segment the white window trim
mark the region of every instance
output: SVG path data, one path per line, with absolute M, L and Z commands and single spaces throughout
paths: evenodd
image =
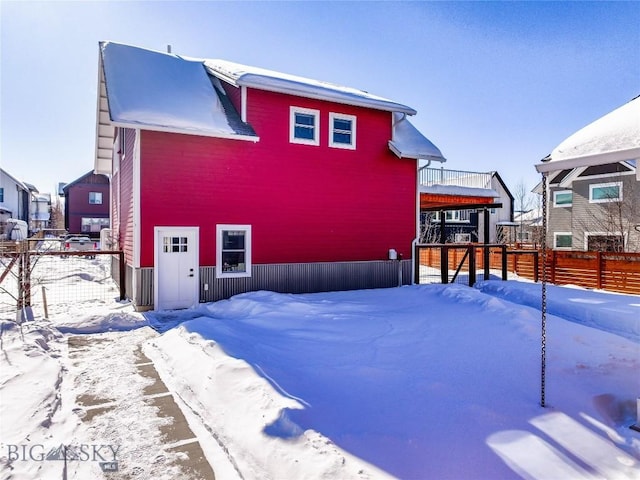
M 571 250 L 573 246 L 569 247 L 558 247 L 557 244 L 557 237 L 561 235 L 568 235 L 572 237 L 572 246 L 573 244 L 573 236 L 572 232 L 554 232 L 554 240 L 553 244 L 554 246 L 553 248 L 557 250 Z
M 319 110 L 290 106 L 290 143 L 318 146 L 320 137 L 320 112 Z M 295 115 L 298 113 L 312 115 L 315 117 L 314 137 L 312 140 L 308 139 L 295 138 Z
M 251 225 L 223 224 L 216 224 L 216 278 L 236 278 L 251 277 L 252 268 L 251 237 Z M 229 230 L 245 231 L 245 264 L 246 272 L 224 272 L 222 268 L 222 233 Z
M 356 124 L 357 117 L 353 115 L 343 114 L 331 112 L 329 114 L 329 133 L 328 137 L 330 147 L 337 148 L 353 150 L 357 149 L 356 148 Z M 346 143 L 334 142 L 333 138 L 334 128 L 334 119 L 347 120 L 351 121 L 351 143 L 347 144 Z
M 622 182 L 605 182 L 607 183 L 591 184 L 589 186 L 589 203 L 608 203 L 622 201 L 623 199 L 623 186 Z M 593 199 L 593 190 L 597 188 L 602 188 L 615 187 L 616 185 L 618 188 L 619 194 L 618 198 Z
M 572 194 L 572 200 L 573 198 L 573 191 L 571 190 L 559 190 L 553 192 L 553 207 L 556 208 L 563 208 L 572 207 L 572 202 L 567 204 L 557 204 L 556 198 L 558 193 L 559 194 L 563 194 L 570 193 Z

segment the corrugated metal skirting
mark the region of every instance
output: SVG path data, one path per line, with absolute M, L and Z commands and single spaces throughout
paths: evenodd
M 215 278 L 215 267 L 200 267 L 201 301 L 206 302 L 229 298 L 234 295 L 249 291 L 266 290 L 284 293 L 304 293 L 360 289 L 393 287 L 399 284 L 398 262 L 392 261 L 372 261 L 368 262 L 333 262 L 321 263 L 253 265 L 252 276 L 244 278 Z M 410 260 L 402 260 L 401 264 L 403 285 L 411 284 L 412 269 Z M 203 289 L 208 284 L 208 290 Z
M 253 265 L 252 276 L 245 278 L 215 278 L 215 266 L 200 267 L 200 302 L 209 302 L 229 298 L 234 295 L 250 291 L 266 290 L 284 293 L 310 293 L 315 292 L 394 287 L 400 283 L 399 264 L 395 261 L 365 261 L 361 262 L 332 262 L 322 263 Z M 153 306 L 153 268 L 142 268 L 135 272 L 138 288 L 135 297 L 136 306 Z M 402 260 L 400 264 L 402 284 L 407 285 L 412 283 L 412 260 Z

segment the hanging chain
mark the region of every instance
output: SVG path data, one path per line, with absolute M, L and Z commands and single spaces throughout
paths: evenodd
M 543 408 L 546 407 L 545 399 L 546 381 L 546 322 L 547 300 L 546 296 L 547 270 L 547 190 L 547 174 L 543 172 L 542 177 L 542 239 L 541 243 L 542 253 L 542 282 L 541 305 L 541 399 L 540 403 Z

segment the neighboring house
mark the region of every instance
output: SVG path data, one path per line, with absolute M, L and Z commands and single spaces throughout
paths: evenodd
M 95 237 L 99 237 L 101 229 L 109 227 L 109 216 L 110 184 L 109 179 L 106 175 L 90 172 L 63 187 L 65 201 L 65 229 L 72 234 L 85 234 Z
M 30 193 L 29 188 L 22 182 L 18 180 L 2 169 L 0 169 L 0 233 L 4 233 L 6 221 L 9 217 L 29 223 Z
M 397 286 L 400 266 L 404 283 L 411 282 L 413 242 L 417 240 L 417 159 L 444 161 L 439 150 L 405 118 L 417 112 L 408 106 L 358 90 L 221 60 L 196 60 L 114 43 L 100 43 L 96 171 L 112 175 L 112 237 L 126 254 L 126 291 L 138 308 L 182 308 L 248 291 L 263 289 L 291 293 Z M 402 256 L 400 262 L 389 260 L 392 249 Z
M 614 163 L 569 169 L 553 172 L 548 177 L 548 244 L 557 249 L 599 251 L 640 251 L 640 184 L 636 179 L 636 161 L 623 161 Z
M 426 243 L 442 243 L 441 217 L 445 217 L 444 230 L 444 242 L 449 243 L 484 242 L 493 243 L 509 243 L 513 241 L 516 225 L 514 221 L 514 198 L 498 173 L 494 171 L 485 173 L 453 170 L 425 166 L 419 169 L 421 216 L 421 242 Z
M 38 189 L 34 185 L 24 182 L 30 193 L 29 221 L 28 225 L 29 231 L 33 234 L 43 229 L 49 228 L 51 204 L 51 195 L 47 193 L 40 193 Z
M 515 231 L 515 238 L 517 243 L 529 247 L 538 248 L 541 244 L 543 236 L 542 225 L 542 208 L 534 208 L 522 212 L 518 212 L 514 215 Z
M 30 218 L 30 229 L 32 232 L 36 232 L 40 230 L 50 228 L 51 210 L 51 194 L 47 193 L 40 193 L 36 191 L 32 192 Z

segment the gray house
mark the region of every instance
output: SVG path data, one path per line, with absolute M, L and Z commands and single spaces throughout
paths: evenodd
M 614 163 L 573 168 L 550 173 L 548 177 L 548 226 L 547 243 L 555 249 L 593 251 L 640 251 L 640 185 L 636 180 L 636 170 L 637 166 L 635 161 L 623 161 Z

